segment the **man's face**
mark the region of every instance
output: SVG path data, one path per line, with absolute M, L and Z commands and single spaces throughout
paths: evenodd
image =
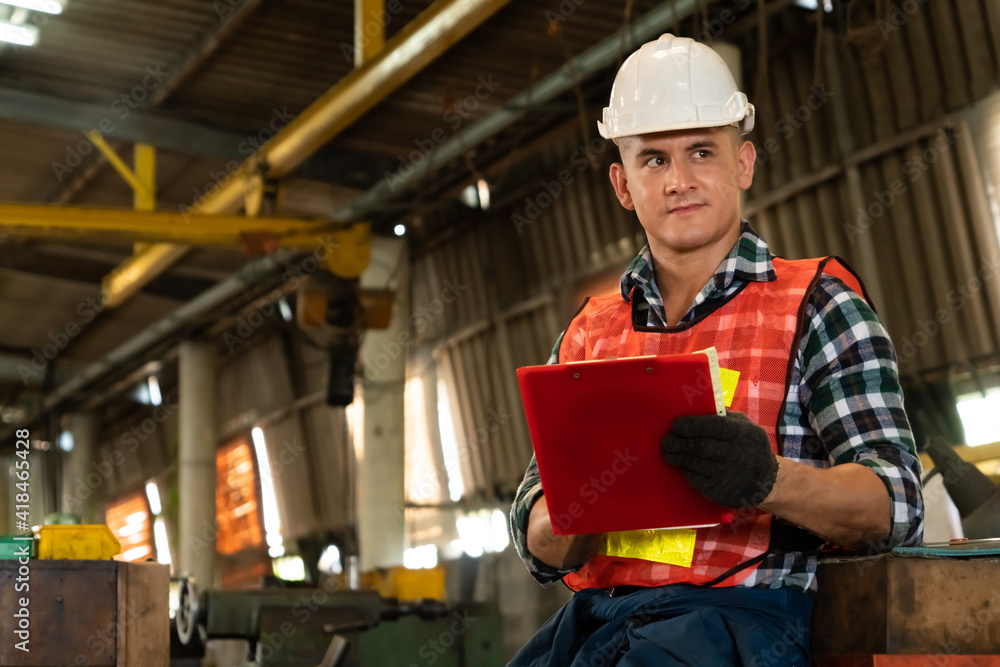
M 623 207 L 636 211 L 654 253 L 681 254 L 701 249 L 717 243 L 731 245 L 739 234 L 739 193 L 749 188 L 752 181 L 755 150 L 750 142 L 741 143 L 734 127 L 681 130 L 625 137 L 618 142 L 623 162 L 612 165 L 610 175 L 618 197 Z

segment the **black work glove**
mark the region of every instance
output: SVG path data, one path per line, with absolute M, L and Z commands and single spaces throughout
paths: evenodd
M 693 488 L 712 501 L 724 507 L 739 508 L 759 505 L 770 492 L 777 477 L 778 463 L 765 430 L 752 422 L 741 412 L 729 412 L 727 416 L 705 415 L 677 417 L 671 431 L 664 436 L 661 446 L 662 455 L 666 462 L 680 468 Z

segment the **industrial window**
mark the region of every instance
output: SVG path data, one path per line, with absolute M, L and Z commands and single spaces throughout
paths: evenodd
M 117 560 L 130 561 L 142 560 L 156 555 L 153 546 L 153 529 L 146 498 L 143 492 L 139 491 L 110 506 L 106 514 L 106 522 L 121 545 L 121 552 L 113 558 Z
M 259 493 L 253 460 L 254 452 L 247 438 L 240 437 L 223 446 L 217 453 L 217 478 L 216 501 L 218 527 L 217 544 L 218 553 L 233 554 L 244 549 L 259 548 L 263 542 L 259 512 Z
M 963 427 L 965 435 L 965 444 L 972 446 L 984 445 L 1000 441 L 1000 420 L 998 416 L 1000 409 L 1000 388 L 990 387 L 985 393 L 981 392 L 959 396 L 956 405 Z

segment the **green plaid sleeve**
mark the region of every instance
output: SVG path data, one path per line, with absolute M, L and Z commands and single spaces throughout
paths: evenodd
M 529 515 L 534 504 L 543 494 L 540 478 L 535 458 L 533 455 L 523 479 L 518 488 L 509 516 L 510 527 L 513 543 L 518 554 L 524 562 L 530 574 L 546 588 L 551 585 L 573 570 L 560 570 L 550 567 L 533 556 L 527 548 L 527 531 Z M 558 363 L 558 352 L 564 333 L 558 337 L 547 364 Z
M 897 546 L 918 544 L 922 538 L 923 505 L 920 480 L 921 470 L 908 420 L 904 410 L 895 351 L 884 325 L 865 300 L 836 278 L 822 279 L 806 305 L 807 324 L 799 350 L 802 379 L 799 386 L 800 400 L 813 431 L 819 435 L 829 462 L 834 464 L 857 463 L 871 468 L 885 485 L 891 504 L 891 533 L 871 547 L 872 554 Z

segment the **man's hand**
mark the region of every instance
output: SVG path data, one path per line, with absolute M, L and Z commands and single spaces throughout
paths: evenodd
M 582 565 L 594 555 L 604 540 L 604 534 L 573 535 L 554 535 L 545 497 L 543 494 L 535 503 L 530 511 L 527 535 L 528 550 L 543 563 L 557 569 L 572 569 Z
M 691 485 L 704 496 L 722 506 L 736 508 L 759 505 L 770 493 L 776 481 L 779 467 L 766 431 L 752 422 L 743 413 L 731 412 L 727 416 L 707 415 L 678 417 L 674 422 L 672 430 L 664 436 L 661 446 L 663 458 L 669 463 L 680 468 Z

